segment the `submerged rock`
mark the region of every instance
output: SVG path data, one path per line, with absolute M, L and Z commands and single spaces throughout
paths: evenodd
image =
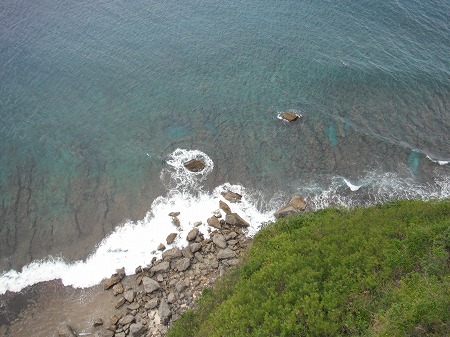
M 242 197 L 242 195 L 231 191 L 226 190 L 228 191 L 221 192 L 221 194 L 224 198 L 230 202 L 235 203 L 240 201 Z
M 204 162 L 200 160 L 194 159 L 192 159 L 185 163 L 184 162 L 184 167 L 190 171 L 193 172 L 198 172 L 202 171 L 205 167 L 206 166 Z

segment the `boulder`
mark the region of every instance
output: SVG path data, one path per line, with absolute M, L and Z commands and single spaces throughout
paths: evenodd
M 193 228 L 188 234 L 186 238 L 188 242 L 189 241 L 194 241 L 196 238 L 199 232 L 199 229 L 197 228 Z
M 192 252 L 190 247 L 188 247 L 190 246 L 186 247 L 182 249 L 182 253 L 185 258 L 189 258 L 190 259 L 194 257 L 194 256 Z
M 207 219 L 207 224 L 212 227 L 219 229 L 221 229 L 221 225 L 220 222 L 216 216 L 213 216 Z
M 133 315 L 129 314 L 121 318 L 118 322 L 118 324 L 123 326 L 124 325 L 129 324 L 135 321 L 135 317 Z
M 159 300 L 156 296 L 155 298 L 153 298 L 145 303 L 145 307 L 148 311 L 149 310 L 153 309 L 158 306 Z
M 184 163 L 184 167 L 188 170 L 192 172 L 198 172 L 202 171 L 205 167 L 205 162 L 196 159 L 192 159 L 187 162 Z
M 292 206 L 300 211 L 304 211 L 306 208 L 306 203 L 304 199 L 299 196 L 293 196 L 289 202 L 288 205 Z
M 235 203 L 240 201 L 242 197 L 243 196 L 239 194 L 231 191 L 223 191 L 225 192 L 221 192 L 221 194 L 224 198 L 230 202 Z
M 154 280 L 149 277 L 146 276 L 142 278 L 143 288 L 144 286 L 144 291 L 149 294 L 161 288 L 158 282 Z
M 190 264 L 190 259 L 188 258 L 182 258 L 176 262 L 175 267 L 177 270 L 181 272 L 184 271 L 189 268 Z
M 196 243 L 193 243 L 189 246 L 192 253 L 194 253 L 198 251 L 202 248 L 202 244 L 200 243 L 194 242 Z
M 225 222 L 230 225 L 235 226 L 248 227 L 251 225 L 246 221 L 241 217 L 241 216 L 236 213 L 231 213 L 226 215 Z
M 167 248 L 166 247 L 163 243 L 160 243 L 157 248 L 157 250 L 162 251 L 163 251 Z
M 123 297 L 121 297 L 116 303 L 115 308 L 117 309 L 121 307 L 126 301 L 127 300 Z
M 163 325 L 167 325 L 172 314 L 167 302 L 165 299 L 161 299 L 161 300 L 158 311 L 159 317 L 160 315 L 161 322 Z
M 122 294 L 124 291 L 123 285 L 119 282 L 120 283 L 115 284 L 112 288 L 114 296 L 119 295 L 117 294 Z
M 105 290 L 109 289 L 110 288 L 116 284 L 121 281 L 122 278 L 117 274 L 113 274 L 110 278 L 105 279 L 103 282 L 103 286 Z
M 100 317 L 99 317 L 95 319 L 93 325 L 94 327 L 101 326 L 104 324 L 103 319 Z
M 175 303 L 177 299 L 177 294 L 173 292 L 172 292 L 170 293 L 169 293 L 167 298 L 167 302 L 171 304 Z
M 213 236 L 213 241 L 216 246 L 222 249 L 226 248 L 227 247 L 227 243 L 224 236 L 221 234 L 217 234 Z
M 172 233 L 168 235 L 166 239 L 166 243 L 169 245 L 173 243 L 175 240 L 177 236 L 177 233 Z
M 175 258 L 179 258 L 183 256 L 182 253 L 182 251 L 180 249 L 175 247 L 175 248 L 170 249 L 165 251 L 162 255 L 162 259 L 166 261 L 169 261 Z
M 113 315 L 110 319 L 111 326 L 112 325 L 116 325 L 120 318 L 116 315 Z
M 143 335 L 147 330 L 147 327 L 140 323 L 134 323 L 130 325 L 129 332 L 129 336 L 132 337 L 139 337 Z
M 155 273 L 164 272 L 166 272 L 170 270 L 170 262 L 166 261 L 163 261 L 157 265 L 153 266 L 150 270 Z
M 180 212 L 170 212 L 168 215 L 172 217 L 176 217 L 180 215 Z
M 131 301 L 132 303 L 135 297 L 135 291 L 132 289 L 130 289 L 124 292 L 123 296 L 127 301 L 131 303 Z
M 220 209 L 222 209 L 225 213 L 226 214 L 231 214 L 232 212 L 230 208 L 226 203 L 221 200 L 219 200 L 219 205 Z
M 174 216 L 173 218 L 172 216 L 172 222 L 175 226 L 179 227 L 177 226 L 180 226 L 180 219 L 179 221 L 178 217 Z
M 288 203 L 277 210 L 273 215 L 277 218 L 282 218 L 290 215 L 299 213 L 305 210 L 306 208 L 306 203 L 302 197 L 298 196 L 293 196 Z
M 283 112 L 280 116 L 281 118 L 290 122 L 297 120 L 300 116 L 297 114 L 293 112 L 285 111 L 287 112 Z
M 226 248 L 221 250 L 220 250 L 218 254 L 217 255 L 217 259 L 220 260 L 228 259 L 236 257 L 236 252 L 230 249 L 231 248 Z

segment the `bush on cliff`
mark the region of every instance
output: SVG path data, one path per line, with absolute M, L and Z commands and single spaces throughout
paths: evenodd
M 450 336 L 450 200 L 425 202 L 419 201 L 401 201 L 368 208 L 344 209 L 329 209 L 280 220 L 265 227 L 256 236 L 246 262 L 223 277 L 212 290 L 205 291 L 195 310 L 188 311 L 178 320 L 168 336 L 401 336 Z

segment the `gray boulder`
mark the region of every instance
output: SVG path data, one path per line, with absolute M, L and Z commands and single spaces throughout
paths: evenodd
M 220 260 L 228 259 L 236 257 L 236 252 L 230 249 L 231 248 L 227 248 L 219 251 L 217 255 L 217 259 Z
M 152 267 L 151 268 L 150 270 L 155 273 L 162 272 L 166 272 L 170 270 L 170 262 L 166 261 L 164 261 L 160 263 L 159 264 Z
M 182 252 L 180 249 L 175 247 L 175 248 L 170 249 L 163 252 L 162 257 L 163 260 L 169 261 L 175 258 L 179 258 L 183 256 Z
M 226 248 L 227 247 L 227 243 L 224 236 L 221 234 L 217 234 L 213 236 L 213 241 L 216 246 L 222 249 Z
M 172 314 L 167 302 L 165 299 L 161 299 L 161 300 L 158 311 L 161 321 L 161 322 L 163 325 L 167 325 L 169 321 Z
M 156 281 L 152 279 L 149 277 L 146 276 L 142 278 L 143 288 L 144 286 L 144 291 L 149 294 L 159 289 L 160 289 L 160 284 Z
M 134 323 L 130 325 L 129 332 L 129 336 L 134 337 L 139 337 L 143 335 L 147 330 L 147 327 L 140 323 Z
M 177 270 L 181 272 L 184 271 L 189 268 L 190 264 L 191 263 L 189 258 L 182 258 L 176 262 L 175 267 Z

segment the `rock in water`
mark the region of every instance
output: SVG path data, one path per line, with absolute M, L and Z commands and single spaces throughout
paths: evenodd
M 193 172 L 198 172 L 202 171 L 205 167 L 205 163 L 203 161 L 195 159 L 192 159 L 185 163 L 184 162 L 184 167 L 190 171 Z
M 221 192 L 221 194 L 224 198 L 230 202 L 235 203 L 240 201 L 242 197 L 243 196 L 239 194 L 231 191 L 224 191 L 226 192 Z
M 289 121 L 290 122 L 297 120 L 299 117 L 300 116 L 293 112 L 285 111 L 287 112 L 283 112 L 280 117 L 285 120 Z
M 226 203 L 221 200 L 219 200 L 219 205 L 220 209 L 222 209 L 225 213 L 226 214 L 231 214 L 232 212 L 230 208 Z
M 207 223 L 208 225 L 218 229 L 221 229 L 222 226 L 221 226 L 220 222 L 216 216 L 213 216 L 207 219 Z
M 166 241 L 168 245 L 173 243 L 175 240 L 177 236 L 177 233 L 172 233 L 168 235 L 166 239 Z
M 186 241 L 191 241 L 195 240 L 199 232 L 199 229 L 197 228 L 193 228 L 188 234 L 186 239 L 188 240 Z

